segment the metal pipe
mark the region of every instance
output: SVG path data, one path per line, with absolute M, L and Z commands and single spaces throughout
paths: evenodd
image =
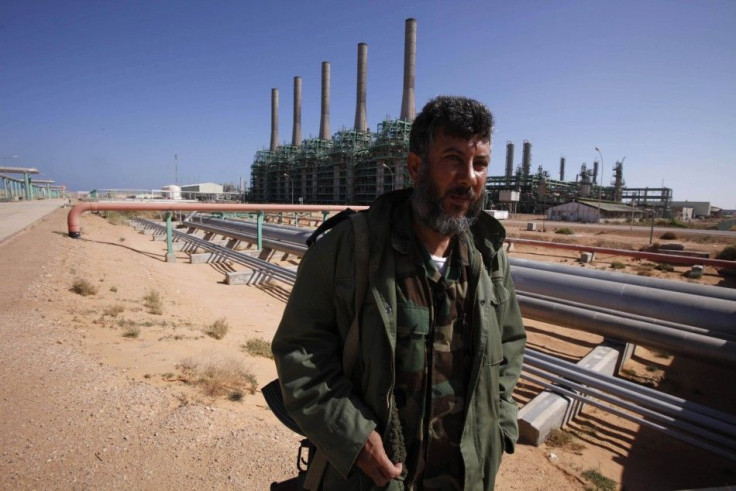
M 321 212 L 325 214 L 334 211 L 341 211 L 349 207 L 345 205 L 288 205 L 266 204 L 235 204 L 213 203 L 205 204 L 201 203 L 153 202 L 85 202 L 76 205 L 70 210 L 67 219 L 69 236 L 73 238 L 80 238 L 80 217 L 83 212 L 112 210 L 119 211 L 143 211 L 147 210 L 158 211 L 199 211 L 203 212 L 226 211 L 253 211 L 257 212 L 270 211 L 309 212 Z M 356 211 L 367 209 L 367 206 L 349 206 Z
M 525 364 L 542 368 L 562 377 L 568 381 L 573 381 L 616 396 L 645 408 L 654 409 L 661 413 L 705 426 L 736 438 L 736 427 L 733 416 L 683 399 L 667 395 L 653 389 L 646 388 L 628 381 L 590 371 L 571 363 L 534 350 L 526 350 L 525 355 Z
M 296 278 L 296 272 L 254 257 L 239 253 L 236 251 L 178 231 L 172 231 L 175 237 L 195 244 L 202 249 L 209 250 L 222 257 L 264 273 L 292 286 Z M 137 219 L 138 222 L 145 223 L 148 227 L 153 228 L 160 233 L 165 233 L 165 227 L 147 220 L 141 219 Z
M 714 298 L 736 301 L 736 289 L 727 288 L 676 281 L 600 270 L 570 266 L 561 264 L 536 261 L 520 258 L 510 257 L 509 261 L 512 267 L 524 267 L 578 276 L 587 277 L 671 291 L 675 291 Z
M 355 131 L 360 132 L 367 132 L 366 102 L 367 68 L 367 43 L 358 43 L 357 77 L 356 114 L 355 115 Z
M 298 76 L 294 76 L 294 97 L 293 120 L 292 146 L 299 146 L 302 140 L 301 131 L 301 110 L 302 88 L 302 79 Z
M 321 66 L 322 68 L 321 104 L 321 111 L 320 126 L 319 139 L 327 141 L 331 139 L 330 126 L 330 62 L 324 61 Z
M 410 18 L 405 20 L 404 70 L 404 74 L 400 119 L 406 121 L 413 121 L 415 117 L 415 76 L 416 54 L 416 37 L 417 23 L 416 19 Z
M 690 265 L 697 264 L 719 268 L 736 269 L 736 261 L 701 258 L 697 258 L 649 252 L 618 249 L 551 242 L 517 238 L 510 238 L 506 237 L 506 242 L 513 243 L 531 245 L 560 249 L 575 250 L 586 252 L 594 252 L 624 256 L 637 257 L 654 261 L 678 264 L 683 264 Z
M 706 336 L 715 337 L 730 341 L 736 341 L 736 333 L 729 333 L 721 331 L 715 331 L 703 328 L 645 316 L 630 313 L 619 310 L 609 309 L 587 303 L 582 303 L 551 296 L 537 294 L 520 290 L 516 290 L 517 294 L 529 298 L 544 300 L 584 310 L 585 311 L 591 311 L 614 316 L 618 318 L 624 318 L 675 330 L 689 332 Z
M 561 385 L 556 385 L 545 382 L 532 376 L 522 371 L 521 378 L 532 382 L 561 395 L 598 408 L 643 426 L 663 433 L 667 435 L 711 452 L 714 454 L 736 462 L 736 454 L 735 454 L 692 435 L 685 434 L 658 423 L 653 422 L 641 417 L 632 415 L 629 411 L 624 411 L 608 405 L 587 396 L 565 388 L 562 384 L 564 384 L 564 379 L 557 377 L 550 378 Z
M 650 288 L 570 275 L 563 275 L 546 271 L 516 267 L 511 272 L 516 289 L 580 302 L 594 304 L 602 307 L 670 321 L 732 333 L 736 331 L 736 302 Z
M 621 318 L 614 315 L 591 311 L 554 302 L 530 297 L 520 294 L 517 298 L 524 317 L 565 326 L 570 328 L 598 334 L 614 339 L 663 350 L 673 354 L 705 360 L 730 367 L 736 367 L 736 342 L 700 334 L 670 328 L 632 319 Z

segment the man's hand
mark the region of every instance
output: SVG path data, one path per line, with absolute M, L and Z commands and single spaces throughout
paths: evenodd
M 394 464 L 390 461 L 384 449 L 381 437 L 376 431 L 372 431 L 358 455 L 355 463 L 364 473 L 370 477 L 377 486 L 384 486 L 391 480 L 399 476 L 403 470 L 403 463 Z

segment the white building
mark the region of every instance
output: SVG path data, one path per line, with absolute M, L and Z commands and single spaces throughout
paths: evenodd
M 680 208 L 693 208 L 692 216 L 695 218 L 702 217 L 707 217 L 711 215 L 711 202 L 701 202 L 679 201 L 672 201 L 671 206 L 673 209 Z
M 573 201 L 552 207 L 547 210 L 547 219 L 555 221 L 563 221 L 593 223 L 598 223 L 602 221 L 615 222 L 625 222 L 632 219 L 639 220 L 643 214 L 642 210 L 618 202 L 604 201 L 600 201 L 589 199 L 578 199 Z

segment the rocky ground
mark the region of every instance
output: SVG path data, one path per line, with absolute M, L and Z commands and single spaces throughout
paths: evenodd
M 0 402 L 0 487 L 11 489 L 64 488 L 212 488 L 267 489 L 270 483 L 293 476 L 299 437 L 280 425 L 257 390 L 275 377 L 274 365 L 261 348 L 273 337 L 289 287 L 227 286 L 223 282 L 224 265 L 191 265 L 180 252 L 176 263 L 164 263 L 164 246 L 124 225 L 114 225 L 97 215 L 82 216 L 82 240 L 66 237 L 66 210 L 58 210 L 26 231 L 0 244 L 0 266 L 4 276 L 0 286 L 0 361 L 3 365 Z M 736 484 L 735 465 L 596 409 L 585 409 L 558 447 L 520 445 L 516 454 L 504 457 L 498 489 L 605 489 L 605 478 L 626 489 L 677 489 Z M 735 414 L 734 384 L 723 384 L 725 371 L 703 364 L 666 357 L 639 348 L 627 368 L 632 377 Z M 575 360 L 600 341 L 599 337 L 528 320 L 530 345 Z M 519 248 L 513 255 L 573 263 L 576 255 Z M 585 233 L 578 240 L 646 241 L 644 234 L 616 239 L 614 233 Z M 593 267 L 606 267 L 620 259 L 634 272 L 641 264 L 622 258 L 598 258 Z M 85 297 L 71 290 L 84 279 L 97 291 Z M 522 404 L 535 389 L 522 383 L 517 397 Z M 229 327 L 221 339 L 214 338 L 218 320 Z M 724 280 L 710 271 L 702 281 L 716 285 Z M 649 274 L 679 276 L 681 272 L 650 271 Z M 521 226 L 509 226 L 509 233 L 523 235 Z M 295 258 L 279 258 L 280 263 L 297 265 Z M 716 249 L 724 244 L 707 243 Z

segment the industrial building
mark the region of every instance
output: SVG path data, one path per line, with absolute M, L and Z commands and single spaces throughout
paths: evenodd
M 294 77 L 294 99 L 292 140 L 290 145 L 278 145 L 279 91 L 275 87 L 271 92 L 271 136 L 269 149 L 258 151 L 251 168 L 251 201 L 261 203 L 346 204 L 367 205 L 384 192 L 411 186 L 405 163 L 408 152 L 411 126 L 415 116 L 415 100 L 414 91 L 417 23 L 415 19 L 406 19 L 405 27 L 403 92 L 400 117 L 396 120 L 388 119 L 378 124 L 375 134 L 368 129 L 366 121 L 367 44 L 358 44 L 356 111 L 354 128 L 330 135 L 330 62 L 322 62 L 320 131 L 318 138 L 301 140 L 301 77 Z M 555 180 L 540 166 L 535 174 L 531 173 L 531 142 L 524 140 L 521 165 L 514 166 L 514 143 L 508 142 L 504 175 L 488 177 L 486 188 L 488 192 L 486 207 L 522 213 L 545 213 L 547 209 L 578 199 L 593 198 L 602 201 L 622 202 L 637 208 L 651 210 L 658 216 L 671 217 L 672 190 L 668 188 L 624 188 L 623 159 L 614 165 L 614 179 L 611 185 L 604 185 L 598 162 L 590 170 L 584 162 L 574 181 L 565 181 L 565 158 L 561 157 L 559 180 Z
M 592 200 L 588 199 L 577 199 L 570 202 L 548 208 L 546 213 L 549 220 L 582 222 L 589 223 L 597 223 L 602 221 L 613 222 L 623 222 L 640 220 L 643 214 L 643 210 L 617 202 Z

